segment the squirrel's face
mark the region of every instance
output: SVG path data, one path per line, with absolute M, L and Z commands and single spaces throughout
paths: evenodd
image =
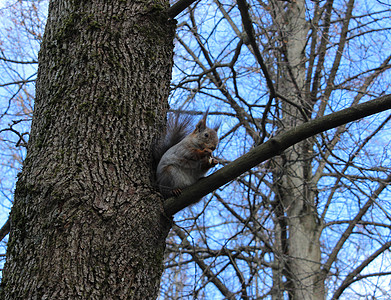
M 203 118 L 199 121 L 193 133 L 195 137 L 195 140 L 198 146 L 201 150 L 207 149 L 210 150 L 210 153 L 216 149 L 218 143 L 217 128 L 215 129 L 210 128 L 206 126 L 206 121 L 207 113 L 206 113 Z
M 205 128 L 205 129 L 197 133 L 198 137 L 197 139 L 200 143 L 201 148 L 205 148 L 209 149 L 213 151 L 216 149 L 218 143 L 218 139 L 217 132 L 214 130 L 210 128 Z

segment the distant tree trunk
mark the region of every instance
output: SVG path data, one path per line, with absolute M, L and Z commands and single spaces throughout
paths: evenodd
M 321 255 L 319 239 L 320 235 L 320 228 L 315 207 L 313 189 L 311 188 L 312 166 L 311 152 L 312 146 L 308 140 L 300 143 L 286 150 L 280 158 L 276 159 L 280 167 L 276 175 L 277 199 L 281 206 L 278 210 L 280 224 L 278 226 L 281 250 L 285 256 L 285 269 L 283 274 L 287 280 L 288 290 L 291 299 L 299 300 L 324 300 L 324 284 L 316 279 L 320 271 L 320 261 Z M 293 100 L 298 107 L 304 107 L 302 111 L 283 101 L 281 103 L 282 114 L 281 118 L 282 130 L 286 130 L 302 124 L 305 120 L 305 114 L 310 120 L 312 108 L 311 103 L 303 92 L 305 88 L 305 78 L 306 72 L 305 63 L 306 59 L 304 53 L 309 28 L 305 16 L 305 1 L 296 1 L 289 5 L 289 8 L 280 20 L 286 20 L 286 26 L 280 31 L 285 35 L 280 37 L 285 46 L 282 50 L 283 55 L 281 61 L 281 76 L 278 89 L 289 99 Z M 276 11 L 285 12 L 282 8 Z
M 154 190 L 150 148 L 164 125 L 172 66 L 174 26 L 164 12 L 169 2 L 153 1 L 60 1 L 50 1 L 48 21 L 40 53 L 34 117 L 26 160 L 18 181 L 11 216 L 11 229 L 0 299 L 155 299 L 159 288 L 166 235 L 171 227 L 170 219 L 164 216 L 161 197 Z

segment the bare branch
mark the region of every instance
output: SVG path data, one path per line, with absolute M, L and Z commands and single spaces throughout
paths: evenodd
M 258 47 L 256 43 L 254 35 L 254 31 L 252 21 L 248 11 L 248 3 L 244 0 L 238 0 L 237 2 L 241 15 L 244 29 L 247 34 L 251 46 L 254 52 L 254 54 L 261 68 L 266 80 L 268 87 L 270 91 L 270 97 L 275 99 L 276 94 L 274 86 L 271 78 Z
M 271 139 L 247 153 L 225 167 L 185 189 L 179 197 L 175 198 L 174 197 L 167 199 L 164 205 L 164 209 L 168 215 L 173 215 L 184 208 L 194 203 L 195 200 L 202 197 L 225 184 L 264 161 L 280 153 L 291 146 L 310 137 L 322 132 L 362 118 L 386 110 L 391 109 L 391 95 L 388 95 L 333 113 L 303 124 L 285 132 Z
M 359 279 L 359 278 L 355 277 L 358 276 L 362 270 L 366 267 L 381 254 L 391 247 L 391 241 L 384 244 L 377 250 L 360 264 L 357 268 L 350 273 L 345 279 L 334 294 L 332 298 L 333 299 L 339 299 L 339 298 L 345 289 L 351 284 Z
M 0 230 L 0 240 L 1 242 L 8 233 L 9 233 L 10 229 L 10 220 L 8 217 L 8 219 L 5 224 L 4 224 Z
M 167 11 L 168 15 L 170 18 L 174 18 L 179 14 L 197 0 L 180 0 L 173 4 Z
M 227 299 L 233 299 L 233 293 L 229 291 L 226 287 L 210 269 L 205 263 L 204 261 L 197 256 L 195 252 L 191 252 L 190 254 L 199 267 L 200 267 L 205 275 L 219 290 Z M 185 248 L 191 248 L 191 246 L 189 242 L 186 237 L 186 235 L 178 226 L 174 225 L 173 228 L 176 234 L 180 237 Z
M 325 5 L 326 9 L 326 13 L 325 11 L 326 16 L 324 22 L 324 28 L 322 33 L 321 44 L 320 44 L 318 52 L 319 52 L 319 56 L 317 65 L 314 76 L 313 77 L 313 82 L 311 92 L 311 96 L 310 96 L 312 101 L 315 102 L 318 91 L 321 72 L 324 66 L 323 66 L 326 53 L 326 47 L 329 42 L 329 34 L 331 14 L 333 4 L 333 0 L 328 0 Z
M 344 232 L 341 237 L 338 241 L 324 266 L 322 271 L 327 275 L 331 267 L 343 245 L 349 237 L 352 232 L 354 228 L 361 219 L 372 205 L 378 196 L 387 186 L 391 181 L 391 173 L 386 180 L 380 183 L 379 186 L 370 196 L 368 200 L 355 217 L 349 224 L 348 228 Z

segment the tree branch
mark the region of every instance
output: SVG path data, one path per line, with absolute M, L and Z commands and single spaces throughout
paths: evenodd
M 164 208 L 167 215 L 173 215 L 181 210 L 194 203 L 202 197 L 232 180 L 264 161 L 273 157 L 299 142 L 317 134 L 342 125 L 386 110 L 391 109 L 391 95 L 386 95 L 374 100 L 368 101 L 311 121 L 291 129 L 279 135 L 256 147 L 247 153 L 211 175 L 202 179 L 195 184 L 183 190 L 182 194 L 178 197 L 172 197 L 166 200 L 164 204 Z
M 342 283 L 334 294 L 332 299 L 339 299 L 344 290 L 352 283 L 356 281 L 357 277 L 364 268 L 366 267 L 373 261 L 381 254 L 391 247 L 391 242 L 388 242 L 384 244 L 371 255 L 366 259 L 352 272 L 348 275 Z
M 197 0 L 180 0 L 178 1 L 170 7 L 169 7 L 167 11 L 168 15 L 170 18 L 174 18 L 179 14 Z
M 205 260 L 200 259 L 195 252 L 191 251 L 189 254 L 191 255 L 193 259 L 203 272 L 203 274 L 207 277 L 209 281 L 213 283 L 218 289 L 226 298 L 227 299 L 233 299 L 234 295 L 227 288 L 212 271 L 208 265 L 203 261 Z M 192 250 L 190 243 L 187 239 L 186 235 L 178 226 L 174 225 L 173 229 L 178 236 L 179 236 L 182 241 L 183 247 Z
M 254 52 L 254 54 L 258 62 L 265 77 L 270 93 L 270 98 L 275 98 L 276 94 L 273 83 L 268 71 L 256 42 L 254 34 L 254 30 L 251 18 L 248 9 L 248 3 L 244 0 L 237 0 L 238 7 L 240 11 L 244 30 L 248 36 L 249 42 Z
M 391 180 L 391 173 L 385 180 L 379 184 L 378 188 L 371 194 L 368 200 L 360 210 L 354 218 L 354 219 L 349 222 L 349 225 L 343 233 L 330 254 L 322 270 L 325 276 L 328 274 L 331 268 L 344 244 L 350 236 L 358 223 L 369 209 L 378 197 L 383 190 L 390 184 Z
M 9 233 L 10 229 L 10 219 L 8 218 L 6 222 L 2 227 L 0 230 L 0 240 L 1 242 L 8 233 Z

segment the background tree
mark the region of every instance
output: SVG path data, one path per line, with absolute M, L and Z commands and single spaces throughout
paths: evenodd
M 175 218 L 177 226 L 169 237 L 165 272 L 162 283 L 161 298 L 172 299 L 197 297 L 205 299 L 235 298 L 248 299 L 312 299 L 337 298 L 342 294 L 365 297 L 388 298 L 391 294 L 388 284 L 390 260 L 387 250 L 390 246 L 389 182 L 390 178 L 389 139 L 387 135 L 390 116 L 385 114 L 343 126 L 302 142 L 260 165 L 218 190 L 200 204 L 184 211 Z M 390 55 L 389 33 L 390 6 L 374 1 L 365 4 L 352 1 L 248 1 L 217 1 L 197 2 L 180 18 L 177 33 L 172 102 L 180 108 L 196 109 L 203 102 L 208 104 L 222 122 L 220 156 L 224 164 L 246 153 L 254 146 L 311 120 L 341 109 L 389 93 Z
M 16 175 L 20 171 L 22 162 L 25 156 L 25 149 L 31 124 L 38 59 L 38 51 L 46 21 L 47 1 L 2 1 L 0 9 L 1 24 L 0 29 L 0 100 L 0 198 L 0 215 L 2 220 L 7 218 L 13 201 Z M 5 254 L 5 246 L 7 239 L 2 239 L 1 254 Z
M 349 124 L 302 142 L 247 172 L 203 201 L 175 216 L 176 224 L 167 241 L 166 269 L 161 286 L 161 299 L 197 297 L 207 299 L 231 298 L 310 299 L 336 298 L 343 292 L 377 297 L 389 294 L 388 279 L 389 220 L 387 197 L 389 178 L 388 113 L 373 118 Z M 382 51 L 388 44 L 389 6 L 379 3 L 362 5 L 351 2 L 279 2 L 237 2 L 196 2 L 178 21 L 171 101 L 172 107 L 197 114 L 209 107 L 221 122 L 220 158 L 223 165 L 276 136 L 311 120 L 352 105 L 389 93 L 389 53 Z M 98 5 L 96 13 L 79 16 L 77 8 L 70 6 L 59 20 L 61 37 L 53 35 L 61 44 L 49 49 L 66 49 L 65 54 L 58 50 L 56 55 L 77 58 L 71 68 L 58 61 L 59 80 L 65 89 L 59 93 L 55 83 L 50 86 L 58 94 L 70 95 L 68 101 L 54 102 L 47 113 L 38 114 L 44 121 L 61 107 L 70 113 L 80 112 L 81 132 L 86 119 L 100 130 L 97 137 L 79 141 L 99 150 L 100 158 L 85 147 L 80 147 L 84 156 L 74 155 L 75 162 L 55 156 L 52 167 L 55 172 L 44 193 L 31 187 L 32 198 L 49 197 L 47 220 L 28 220 L 34 226 L 26 235 L 41 238 L 50 245 L 50 236 L 63 236 L 57 241 L 65 251 L 54 256 L 70 265 L 70 257 L 90 256 L 86 272 L 69 272 L 72 279 L 90 287 L 82 291 L 76 289 L 75 294 L 95 297 L 108 291 L 99 283 L 107 276 L 122 278 L 107 261 L 115 246 L 123 267 L 138 253 L 143 253 L 158 239 L 157 254 L 161 249 L 168 224 L 153 222 L 162 217 L 155 196 L 122 198 L 115 188 L 125 178 L 120 190 L 129 186 L 128 178 L 138 178 L 132 188 L 140 182 L 149 185 L 153 170 L 147 169 L 145 178 L 131 171 L 124 149 L 133 154 L 148 148 L 159 130 L 152 128 L 148 137 L 132 136 L 129 140 L 142 140 L 146 143 L 134 150 L 121 136 L 116 152 L 101 141 L 102 132 L 112 136 L 113 131 L 106 121 L 114 119 L 119 129 L 139 127 L 140 123 L 128 122 L 140 116 L 142 124 L 152 114 L 147 108 L 156 106 L 160 116 L 152 126 L 160 129 L 166 108 L 159 101 L 165 97 L 163 86 L 167 79 L 142 81 L 114 63 L 120 57 L 122 66 L 128 56 L 121 55 L 137 44 L 125 39 L 124 45 L 133 45 L 124 52 L 112 46 L 126 37 L 116 26 L 120 18 L 102 14 L 103 8 Z M 51 141 L 51 136 L 63 136 L 62 146 L 49 150 L 58 153 L 79 135 L 67 121 L 65 128 L 40 125 L 45 127 L 46 141 Z M 132 103 L 128 112 L 120 116 L 110 108 L 116 99 L 106 100 L 108 94 L 117 96 L 120 102 L 133 92 L 149 103 L 136 109 L 138 103 Z M 160 237 L 150 238 L 138 213 L 141 203 L 156 204 L 156 214 L 149 212 L 146 222 L 160 228 Z M 144 98 L 139 91 L 149 81 L 163 84 L 154 88 L 160 91 L 156 99 Z M 118 208 L 114 200 L 105 205 L 102 199 L 125 199 L 124 203 L 133 203 L 126 210 L 127 214 L 110 214 Z M 160 46 L 149 36 L 150 30 L 123 26 L 147 38 L 145 43 Z M 72 69 L 91 76 L 80 82 L 69 76 Z M 113 238 L 123 228 L 127 232 L 140 228 L 142 234 Z M 97 87 L 91 104 L 77 96 L 91 94 L 90 83 Z M 151 294 L 155 292 L 160 270 L 154 268 L 152 284 Z M 143 71 L 152 76 L 156 71 L 147 56 L 144 61 L 149 68 Z M 162 10 L 154 6 L 146 15 L 156 18 Z M 91 117 L 91 107 L 79 111 L 86 103 L 99 113 L 97 118 Z M 112 181 L 112 163 L 121 176 Z M 102 103 L 109 109 L 105 117 L 99 114 Z M 135 89 L 120 83 L 140 81 Z M 92 5 L 80 8 L 80 15 L 91 11 Z M 53 117 L 48 124 L 60 124 L 62 118 Z M 135 249 L 132 239 L 147 243 Z M 131 281 L 134 273 L 127 269 L 126 278 Z M 31 180 L 31 174 L 22 176 L 21 182 Z M 128 251 L 134 250 L 127 259 L 120 256 Z M 80 178 L 88 179 L 80 191 Z M 95 236 L 106 242 L 98 247 Z M 149 254 L 132 261 L 144 262 Z M 58 195 L 65 187 L 70 191 L 63 196 Z M 80 253 L 70 253 L 73 249 L 88 249 Z M 107 66 L 98 72 L 92 65 Z M 359 281 L 360 288 L 347 289 Z M 93 41 L 91 48 L 80 46 L 80 40 L 84 46 Z M 139 188 L 149 195 L 153 190 Z M 107 177 L 100 178 L 106 169 Z M 54 276 L 53 283 L 61 280 Z M 23 217 L 33 217 L 30 212 Z M 36 205 L 34 209 L 45 209 Z M 85 241 L 79 245 L 74 241 Z

